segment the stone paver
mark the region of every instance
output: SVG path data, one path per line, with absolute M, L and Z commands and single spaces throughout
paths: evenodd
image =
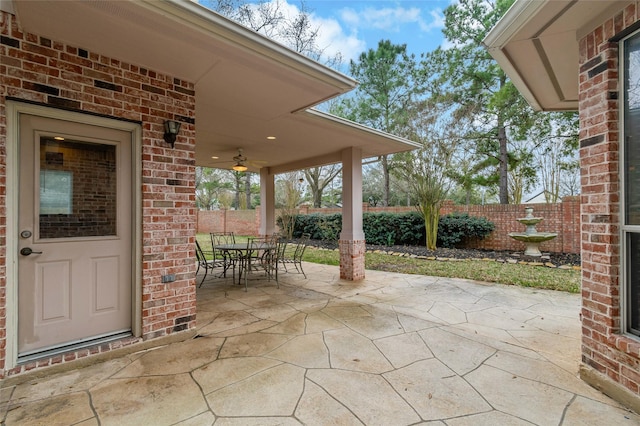
M 640 425 L 640 418 L 577 378 L 580 355 L 579 295 L 449 279 L 367 271 L 367 280 L 355 283 L 340 280 L 338 267 L 305 264 L 308 280 L 298 274 L 281 274 L 279 290 L 273 282 L 252 281 L 247 292 L 229 280 L 210 278 L 198 289 L 197 338 L 132 354 L 83 368 L 24 381 L 17 385 L 0 387 L 0 424 L 12 425 L 223 425 L 483 425 Z

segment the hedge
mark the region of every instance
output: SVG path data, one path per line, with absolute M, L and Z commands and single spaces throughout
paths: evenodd
M 363 213 L 363 229 L 367 243 L 371 244 L 388 246 L 397 245 L 407 245 L 416 246 L 425 245 L 425 234 L 424 221 L 420 215 L 416 212 L 398 214 L 397 213 Z M 447 247 L 461 247 L 474 238 L 485 238 L 494 228 L 494 224 L 485 218 L 471 217 L 467 214 L 455 213 L 441 217 L 438 233 L 438 246 Z M 337 241 L 341 231 L 342 217 L 341 213 L 327 214 L 316 213 L 307 215 L 297 215 L 292 236 L 297 239 L 304 233 L 310 233 L 311 239 L 327 241 Z M 282 219 L 278 217 L 278 224 L 282 225 Z

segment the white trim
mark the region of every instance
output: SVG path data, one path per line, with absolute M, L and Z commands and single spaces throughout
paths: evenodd
M 136 123 L 75 112 L 71 112 L 44 106 L 24 103 L 12 100 L 6 100 L 6 129 L 7 133 L 6 144 L 6 325 L 5 372 L 17 366 L 18 354 L 17 336 L 18 332 L 18 299 L 17 295 L 18 275 L 17 259 L 18 247 L 18 230 L 19 160 L 20 115 L 25 114 L 120 130 L 130 132 L 132 136 L 132 185 L 136 187 L 132 202 L 133 210 L 131 238 L 132 244 L 132 333 L 136 336 L 141 336 L 141 297 L 142 289 L 141 256 L 142 250 L 140 236 L 142 219 L 141 214 L 141 157 L 142 135 L 141 126 Z
M 511 6 L 503 16 L 489 32 L 484 38 L 483 43 L 487 48 L 494 49 L 502 49 L 507 43 L 511 41 L 515 34 L 531 20 L 546 4 L 550 0 L 518 0 Z
M 344 126 L 352 129 L 397 142 L 402 144 L 407 145 L 407 151 L 421 147 L 419 143 L 369 127 L 349 120 L 344 118 L 340 117 L 311 108 L 303 112 L 313 117 L 323 119 L 338 125 Z

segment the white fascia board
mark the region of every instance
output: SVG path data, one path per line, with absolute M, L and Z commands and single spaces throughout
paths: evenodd
M 511 41 L 517 32 L 531 20 L 537 13 L 541 9 L 550 1 L 548 0 L 516 0 L 504 15 L 489 32 L 484 38 L 483 43 L 487 49 L 501 49 L 510 41 Z
M 349 127 L 358 131 L 367 133 L 390 140 L 390 141 L 402 144 L 407 145 L 407 150 L 417 149 L 421 146 L 419 143 L 375 129 L 337 116 L 314 109 L 308 109 L 303 112 L 305 113 L 321 119 L 327 120 L 339 125 Z

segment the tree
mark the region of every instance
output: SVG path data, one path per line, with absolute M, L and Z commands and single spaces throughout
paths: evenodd
M 336 68 L 342 64 L 342 56 L 339 52 L 330 57 L 326 53 L 326 48 L 318 45 L 319 26 L 313 26 L 311 18 L 311 12 L 304 1 L 300 0 L 297 7 L 292 7 L 285 1 L 276 0 L 251 2 L 240 0 L 208 0 L 201 2 L 207 7 L 257 32 L 286 46 L 295 51 L 312 59 L 323 63 L 328 66 Z
M 395 173 L 399 173 L 412 190 L 413 195 L 417 201 L 417 208 L 425 223 L 426 237 L 426 245 L 428 249 L 435 251 L 436 247 L 440 209 L 454 183 L 451 177 L 454 166 L 455 155 L 459 141 L 452 131 L 453 126 L 436 119 L 439 115 L 437 111 L 430 108 L 426 108 L 424 102 L 414 110 L 410 126 L 413 131 L 412 139 L 421 142 L 421 147 L 415 151 L 399 154 Z
M 311 193 L 314 207 L 318 208 L 322 207 L 322 195 L 325 188 L 342 172 L 342 168 L 338 163 L 333 165 L 306 169 L 304 173 L 305 178 L 309 186 Z
M 407 110 L 412 100 L 423 86 L 419 84 L 420 78 L 417 68 L 415 57 L 406 53 L 406 45 L 395 45 L 387 40 L 381 40 L 376 50 L 370 49 L 359 56 L 358 61 L 350 61 L 350 73 L 360 84 L 352 97 L 344 99 L 332 108 L 332 112 L 349 119 L 389 133 L 401 135 L 402 130 L 406 128 L 407 118 Z M 383 179 L 382 205 L 389 205 L 390 193 L 390 176 L 391 162 L 389 156 L 381 156 Z
M 555 113 L 542 114 L 530 131 L 530 138 L 537 141 L 535 150 L 536 156 L 536 163 L 540 176 L 540 181 L 547 203 L 557 203 L 563 195 L 574 195 L 578 193 L 579 182 L 575 173 L 579 170 L 579 162 L 577 154 L 579 141 L 578 128 L 578 114 L 573 112 Z
M 196 200 L 197 206 L 201 209 L 210 210 L 221 206 L 225 206 L 225 194 L 232 190 L 232 185 L 223 170 L 198 167 L 196 169 Z
M 509 160 L 508 139 L 510 132 L 521 132 L 529 126 L 532 111 L 500 68 L 482 45 L 483 39 L 512 4 L 514 0 L 497 0 L 493 3 L 485 0 L 461 0 L 445 9 L 445 27 L 443 31 L 447 39 L 454 47 L 447 49 L 439 48 L 425 55 L 423 63 L 426 74 L 431 76 L 431 90 L 441 102 L 451 107 L 449 114 L 458 119 L 465 117 L 473 126 L 472 130 L 464 136 L 468 140 L 475 140 L 478 153 L 496 160 L 500 203 L 508 204 L 508 179 Z
M 292 238 L 297 214 L 297 209 L 302 199 L 302 195 L 301 181 L 303 181 L 302 175 L 298 172 L 290 172 L 279 175 L 280 176 L 276 181 L 276 205 L 280 210 L 280 217 L 282 225 L 282 230 L 290 240 Z

